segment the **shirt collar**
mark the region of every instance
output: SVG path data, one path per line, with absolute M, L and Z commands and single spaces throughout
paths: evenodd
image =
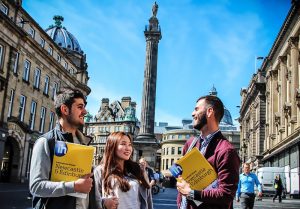
M 204 138 L 200 132 L 200 140 L 203 141 L 201 140 L 207 141 L 211 140 L 219 131 L 220 133 L 220 129 L 219 129 L 214 132 L 209 134 L 205 137 Z

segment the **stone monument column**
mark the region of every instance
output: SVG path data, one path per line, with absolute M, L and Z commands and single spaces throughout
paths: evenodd
M 161 38 L 161 31 L 158 20 L 156 16 L 157 14 L 158 6 L 155 1 L 155 3 L 152 8 L 153 15 L 149 20 L 149 25 L 146 25 L 144 33 L 146 40 L 146 60 L 144 72 L 143 95 L 142 99 L 141 118 L 141 123 L 140 130 L 139 134 L 135 140 L 135 143 L 139 145 L 138 149 L 140 154 L 139 153 L 139 157 L 143 156 L 149 159 L 146 159 L 150 165 L 155 166 L 155 159 L 157 154 L 153 155 L 158 147 L 158 144 L 154 134 L 155 112 L 156 89 L 157 71 L 158 45 Z M 149 146 L 153 148 L 152 150 L 147 150 L 146 146 Z

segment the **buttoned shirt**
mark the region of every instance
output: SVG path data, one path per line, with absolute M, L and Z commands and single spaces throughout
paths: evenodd
M 258 189 L 259 193 L 260 192 L 262 191 L 260 182 L 259 181 L 256 175 L 257 174 L 251 173 L 247 174 L 243 173 L 239 175 L 239 181 L 238 188 L 236 194 L 237 197 L 240 197 L 241 193 L 249 193 L 254 194 L 254 186 L 256 185 Z
M 200 135 L 200 141 L 201 147 L 200 151 L 204 156 L 207 147 L 212 139 L 220 130 L 218 128 L 218 130 L 210 134 L 205 137 L 202 137 L 202 135 Z

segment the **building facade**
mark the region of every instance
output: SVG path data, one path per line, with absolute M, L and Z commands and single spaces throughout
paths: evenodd
M 266 109 L 265 82 L 266 83 L 265 73 L 259 69 L 258 71 L 253 77 L 248 88 L 249 89 L 242 89 L 241 92 L 242 101 L 240 109 L 240 115 L 239 119 L 240 125 L 240 145 L 240 157 L 242 162 L 253 162 L 253 169 L 256 170 L 257 168 L 262 166 L 262 154 L 264 150 L 265 126 L 266 121 L 265 117 Z
M 283 167 L 285 170 L 287 192 L 294 196 L 299 196 L 300 185 L 299 164 L 300 130 L 300 117 L 299 56 L 300 42 L 299 44 L 300 26 L 300 2 L 296 0 L 291 2 L 291 7 L 287 16 L 266 59 L 263 62 L 260 70 L 252 79 L 248 88 L 242 91 L 241 124 L 242 128 L 241 143 L 246 142 L 248 145 L 245 153 L 248 159 L 252 162 L 257 159 L 257 153 L 261 161 L 260 166 Z
M 39 25 L 22 7 L 22 0 L 17 1 L 2 0 L 0 3 L 0 108 L 0 168 L 1 170 L 0 181 L 5 182 L 23 182 L 28 180 L 31 155 L 32 148 L 35 141 L 41 134 L 48 131 L 54 127 L 56 119 L 53 101 L 57 91 L 64 87 L 78 88 L 86 95 L 90 94 L 90 89 L 87 85 L 88 78 L 86 58 L 75 37 L 66 30 L 61 24 L 63 18 L 59 16 L 55 16 L 55 24 L 44 31 Z
M 103 156 L 104 151 L 107 137 L 111 132 L 122 131 L 131 134 L 134 139 L 139 131 L 138 122 L 136 115 L 136 102 L 131 101 L 131 97 L 123 97 L 120 101 L 116 101 L 109 103 L 109 98 L 103 98 L 98 112 L 94 118 L 90 116 L 86 118 L 85 128 L 84 132 L 88 135 L 93 137 L 94 139 L 91 144 L 96 147 L 96 152 L 94 158 L 94 164 L 97 165 L 99 164 Z M 133 160 L 138 161 L 138 151 L 134 148 L 133 156 Z

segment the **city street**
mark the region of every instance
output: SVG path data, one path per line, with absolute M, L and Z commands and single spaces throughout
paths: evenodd
M 27 209 L 31 208 L 31 200 L 27 199 L 28 192 L 28 188 L 27 184 L 6 184 L 0 183 L 0 197 L 1 209 Z M 177 209 L 176 202 L 176 196 L 177 192 L 176 189 L 170 188 L 166 188 L 165 192 L 161 192 L 158 194 L 153 196 L 154 209 Z M 283 200 L 283 202 L 279 204 L 278 201 L 273 203 L 271 198 L 265 198 L 261 201 L 256 201 L 254 209 L 296 209 L 300 208 L 300 199 L 287 199 Z M 240 204 L 235 203 L 234 206 L 235 209 L 241 209 Z
M 285 199 L 281 202 L 283 203 L 278 203 L 278 199 L 274 204 L 270 197 L 266 197 L 261 201 L 257 201 L 256 200 L 254 209 L 296 209 L 300 208 L 300 200 L 298 199 Z M 153 196 L 154 208 L 155 209 L 177 209 L 176 202 L 176 197 L 177 193 L 176 189 L 172 189 L 168 188 L 165 191 Z M 240 209 L 241 207 L 239 203 L 234 202 L 234 209 Z

